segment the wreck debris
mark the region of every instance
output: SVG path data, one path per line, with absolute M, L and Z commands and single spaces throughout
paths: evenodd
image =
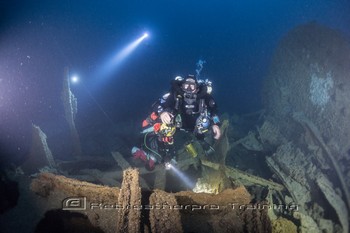
M 71 91 L 70 88 L 70 82 L 69 71 L 68 67 L 66 67 L 64 72 L 64 76 L 63 89 L 61 95 L 61 99 L 63 103 L 65 114 L 65 118 L 68 124 L 70 129 L 72 142 L 73 150 L 73 155 L 77 157 L 77 156 L 81 156 L 81 148 L 79 136 L 75 125 L 75 119 L 77 112 L 77 99 Z
M 272 189 L 268 189 L 268 193 L 266 199 L 270 205 L 273 205 L 274 204 L 273 197 L 273 191 Z M 268 209 L 268 215 L 271 221 L 272 220 L 276 220 L 278 218 L 273 209 L 271 208 L 272 209 Z
M 112 156 L 116 162 L 122 169 L 123 170 L 125 170 L 131 167 L 131 165 L 126 161 L 121 153 L 117 152 L 111 152 Z
M 205 180 L 204 180 L 201 178 L 199 178 L 196 183 L 195 187 L 193 188 L 193 192 L 198 193 L 203 193 L 218 194 L 219 192 L 219 184 L 217 183 L 216 182 L 214 186 L 212 182 Z
M 195 193 L 187 191 L 182 191 L 174 194 L 177 201 L 177 205 L 180 209 L 181 219 L 183 226 L 185 232 L 249 232 L 271 232 L 271 228 L 270 221 L 267 216 L 266 208 L 259 204 L 251 204 L 252 199 L 249 193 L 244 186 L 240 186 L 233 189 L 227 189 L 216 195 L 204 193 Z
M 46 134 L 41 130 L 39 126 L 32 124 L 32 143 L 30 153 L 26 161 L 21 167 L 24 172 L 28 174 L 31 174 L 37 172 L 44 167 L 47 166 L 51 169 L 55 169 L 56 168 L 56 164 L 51 151 L 49 148 L 46 140 L 47 138 Z
M 117 232 L 126 232 L 133 233 L 140 232 L 141 214 L 141 189 L 139 186 L 139 172 L 135 169 L 128 169 L 124 171 L 123 180 L 118 199 L 118 205 L 122 207 L 118 212 L 117 221 L 117 225 L 118 227 Z M 132 208 L 125 208 L 129 206 Z
M 256 139 L 256 136 L 254 132 L 250 131 L 246 137 L 240 140 L 239 141 L 240 144 L 248 150 L 253 151 L 263 151 L 263 147 L 261 143 Z
M 349 150 L 349 139 L 350 125 L 348 120 L 350 117 L 350 111 L 347 109 L 350 104 L 350 96 L 349 92 L 350 82 L 350 44 L 348 39 L 340 32 L 328 27 L 312 22 L 297 27 L 290 31 L 281 41 L 275 53 L 270 69 L 268 77 L 264 80 L 263 98 L 263 102 L 267 112 L 267 116 L 272 117 L 273 121 L 281 130 L 287 138 L 296 137 L 299 129 L 293 125 L 291 113 L 296 112 L 303 112 L 307 118 L 314 123 L 319 130 L 322 136 L 328 139 L 334 139 L 338 151 L 331 151 L 337 153 Z M 339 153 L 339 159 L 346 157 L 346 155 Z
M 290 165 L 290 167 L 286 167 L 282 165 L 280 165 L 284 167 L 282 169 L 277 162 L 277 156 L 272 157 L 267 157 L 266 160 L 268 165 L 280 179 L 283 183 L 286 188 L 291 195 L 294 202 L 304 211 L 306 203 L 311 202 L 311 194 L 308 188 L 308 184 L 306 183 L 305 172 L 303 172 L 303 167 L 299 169 L 294 167 L 296 165 Z M 292 176 L 291 177 L 291 173 L 297 174 L 303 179 L 301 180 Z M 285 153 L 281 151 L 285 149 L 288 151 L 289 147 L 286 148 L 281 148 L 279 153 Z M 297 155 L 291 153 L 289 156 L 294 157 L 292 156 L 298 157 L 298 153 Z M 298 172 L 302 172 L 299 175 Z
M 226 166 L 222 167 L 221 165 L 202 159 L 202 164 L 205 166 L 210 167 L 216 170 L 223 169 L 226 175 L 227 176 L 232 178 L 233 179 L 241 181 L 244 184 L 254 184 L 262 186 L 267 186 L 277 191 L 282 191 L 284 188 L 284 186 L 279 184 L 250 174 L 231 167 Z
M 109 233 L 116 232 L 142 232 L 140 224 L 146 224 L 142 226 L 145 232 L 231 232 L 235 230 L 239 232 L 271 232 L 271 228 L 266 209 L 251 203 L 251 196 L 243 185 L 232 189 L 227 189 L 216 195 L 186 191 L 175 193 L 169 193 L 160 190 L 156 190 L 151 193 L 148 203 L 141 204 L 141 190 L 138 184 L 138 174 L 137 170 L 131 169 L 127 169 L 124 173 L 123 183 L 121 189 L 101 186 L 79 181 L 61 176 L 46 173 L 40 174 L 37 178 L 32 181 L 31 189 L 36 193 L 42 197 L 41 201 L 47 200 L 46 211 L 52 211 L 52 202 L 54 210 L 58 208 L 57 204 L 61 204 L 62 197 L 86 197 L 86 208 L 81 210 L 70 210 L 73 212 L 77 212 L 87 216 L 92 226 L 101 228 L 105 232 Z M 117 200 L 118 209 L 112 210 L 114 204 Z M 149 215 L 149 222 L 150 226 L 143 220 Z M 145 211 L 150 214 L 141 215 L 141 211 Z M 107 203 L 108 210 L 106 210 L 103 203 Z
M 271 122 L 271 120 L 265 120 L 261 127 L 257 127 L 258 135 L 260 140 L 263 145 L 276 146 L 287 143 L 287 140 L 282 136 L 278 127 Z
M 247 210 L 242 213 L 244 221 L 246 224 L 245 232 L 252 232 L 250 233 L 257 232 L 264 232 L 266 233 L 271 232 L 271 222 L 268 217 L 266 208 L 261 210 L 259 209 L 253 209 L 251 210 Z M 249 223 L 254 223 L 252 224 L 247 224 Z
M 341 232 L 339 222 L 343 232 L 349 232 L 350 190 L 349 185 L 350 175 L 349 171 L 350 165 L 349 152 L 350 113 L 349 109 L 350 91 L 350 46 L 349 41 L 342 33 L 322 25 L 312 22 L 297 27 L 290 31 L 281 41 L 274 55 L 268 76 L 264 81 L 263 98 L 263 103 L 266 110 L 266 119 L 273 124 L 289 143 L 283 142 L 276 143 L 277 152 L 266 160 L 271 169 L 278 175 L 292 196 L 294 202 L 300 204 L 300 210 L 295 215 L 301 218 L 302 232 Z M 338 217 L 339 221 L 335 219 L 324 219 L 324 216 Z
M 272 233 L 298 233 L 296 225 L 292 222 L 291 221 L 281 217 L 277 219 L 272 221 Z
M 155 174 L 154 186 L 152 186 L 156 189 L 159 189 L 164 190 L 166 186 L 166 170 L 164 167 L 163 169 L 159 169 Z
M 342 226 L 343 230 L 344 233 L 349 232 L 349 221 L 348 219 L 349 217 L 347 209 L 345 208 L 345 204 L 341 197 L 335 192 L 332 184 L 331 183 L 324 175 L 321 174 L 317 176 L 316 182 L 319 188 L 321 189 L 325 196 L 328 201 L 335 210 L 335 211 Z
M 197 193 L 186 191 L 181 191 L 174 194 L 177 200 L 178 204 L 182 204 L 182 205 L 186 204 L 190 205 L 191 204 L 197 204 L 203 206 L 213 204 L 220 206 L 226 206 L 229 204 L 244 205 L 248 205 L 252 200 L 251 196 L 247 190 L 244 186 L 239 186 L 233 189 L 227 189 L 215 195 L 211 194 L 203 193 Z
M 234 187 L 234 185 L 231 179 L 226 175 L 224 170 L 221 169 L 217 170 L 213 169 L 209 167 L 202 167 L 202 177 L 198 179 L 195 186 L 192 190 L 197 193 L 204 192 L 208 193 L 217 194 L 221 192 L 226 189 L 229 189 Z
M 94 226 L 99 227 L 106 233 L 115 233 L 117 228 L 116 224 L 117 214 L 117 210 L 110 210 L 111 205 L 117 202 L 120 190 L 115 187 L 108 187 L 94 184 L 49 173 L 41 173 L 34 179 L 32 181 L 29 188 L 35 193 L 40 196 L 39 199 L 31 200 L 30 201 L 37 204 L 36 208 L 40 208 L 39 213 L 55 209 L 61 209 L 70 206 L 65 204 L 69 202 L 70 199 L 85 201 L 80 203 L 85 205 L 85 209 L 79 210 L 75 210 L 75 208 L 68 208 L 64 211 L 75 213 L 76 212 L 84 214 Z M 106 204 L 108 208 L 106 211 L 105 206 Z M 39 222 L 39 218 L 38 220 L 35 222 Z
M 281 180 L 291 195 L 294 203 L 298 206 L 298 212 L 301 214 L 296 216 L 303 222 L 306 222 L 304 227 L 305 232 L 312 232 L 312 228 L 317 230 L 315 232 L 322 230 L 324 226 L 319 225 L 328 219 L 323 219 L 322 215 L 317 217 L 313 214 L 314 210 L 310 207 L 310 203 L 318 201 L 313 198 L 314 184 L 316 183 L 320 190 L 334 209 L 343 228 L 343 232 L 347 232 L 348 227 L 348 212 L 344 202 L 334 190 L 331 184 L 326 177 L 316 166 L 311 163 L 312 155 L 304 155 L 300 149 L 295 147 L 292 143 L 288 143 L 279 147 L 274 155 L 266 158 L 266 160 L 269 166 Z
M 150 213 L 151 233 L 166 233 L 170 232 L 179 233 L 183 232 L 180 213 L 179 211 L 180 207 L 177 202 L 174 194 L 170 194 L 165 192 L 161 190 L 155 190 L 150 197 L 150 206 L 157 207 L 159 208 L 151 208 Z
M 56 175 L 49 173 L 41 173 L 36 178 L 32 180 L 30 188 L 34 192 L 39 195 L 43 197 L 49 196 L 53 192 L 60 190 L 69 196 L 78 196 L 83 194 L 87 197 L 85 198 L 96 201 L 106 201 L 110 199 L 115 201 L 119 195 L 119 188 L 114 188 L 98 185 L 93 184 L 88 182 L 80 181 L 62 176 Z M 102 197 L 109 197 L 105 199 Z
M 258 127 L 257 132 L 250 131 L 249 130 L 248 135 L 233 142 L 232 143 L 230 147 L 232 148 L 237 146 L 241 144 L 246 150 L 251 151 L 263 151 L 264 149 L 263 144 L 266 144 L 270 140 L 269 136 L 271 135 L 263 135 L 263 133 L 267 133 L 270 134 L 270 132 L 267 132 L 263 131 L 267 128 L 266 125 L 265 123 L 262 127 L 265 127 L 260 130 Z M 277 141 L 277 140 L 272 139 L 272 140 Z M 260 136 L 260 138 L 257 137 Z
M 343 191 L 345 195 L 345 198 L 348 208 L 350 208 L 350 194 L 345 181 L 341 170 L 336 159 L 330 151 L 326 144 L 323 140 L 319 131 L 315 125 L 308 119 L 307 119 L 305 115 L 301 113 L 293 113 L 293 118 L 297 121 L 306 129 L 310 131 L 312 135 L 317 141 L 320 145 L 321 147 L 324 151 L 328 159 L 330 160 L 332 165 L 335 170 Z
M 124 158 L 122 154 L 118 152 L 111 152 L 112 156 L 116 162 L 122 169 L 123 170 L 125 170 L 131 167 L 131 166 L 128 161 Z M 146 189 L 149 190 L 151 189 L 149 185 L 147 183 L 144 178 L 140 176 L 139 179 L 141 187 Z M 147 174 L 150 172 L 144 168 L 143 168 L 139 170 L 140 174 Z M 121 179 L 122 174 L 118 173 L 117 178 L 117 179 Z M 157 168 L 154 172 L 157 172 L 162 169 Z
M 307 215 L 302 213 L 303 212 L 294 212 L 293 215 L 293 217 L 300 220 L 301 224 L 300 228 L 299 228 L 301 233 L 316 233 L 323 232 L 319 228 L 317 224 L 314 220 L 314 219 Z

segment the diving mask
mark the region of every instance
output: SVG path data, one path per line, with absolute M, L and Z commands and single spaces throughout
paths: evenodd
M 197 84 L 195 80 L 196 79 L 189 78 L 188 79 L 187 78 L 183 84 L 182 83 L 182 88 L 185 92 L 190 93 L 192 93 L 196 91 L 197 89 Z

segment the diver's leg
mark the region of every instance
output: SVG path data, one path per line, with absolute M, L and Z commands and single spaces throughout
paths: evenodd
M 149 134 L 151 135 L 145 135 L 145 136 L 142 141 L 143 142 L 141 148 L 133 147 L 132 150 L 132 154 L 135 160 L 136 159 L 141 159 L 145 164 L 146 169 L 151 170 L 153 170 L 157 161 L 157 156 L 158 146 L 156 140 L 157 142 L 157 136 L 153 134 Z

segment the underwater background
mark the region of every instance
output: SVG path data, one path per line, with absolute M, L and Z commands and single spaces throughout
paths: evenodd
M 350 80 L 350 2 L 346 0 L 311 0 L 259 1 L 255 0 L 187 1 L 47 0 L 0 0 L 0 232 L 275 232 L 306 232 L 349 233 L 350 199 Z M 142 121 L 151 113 L 153 103 L 170 90 L 172 80 L 177 76 L 185 77 L 189 74 L 196 74 L 197 78 L 212 81 L 213 95 L 219 107 L 222 136 L 212 144 L 197 141 L 192 133 L 176 130 L 174 137 L 174 160 L 169 163 L 158 162 L 150 172 L 153 151 L 147 146 L 155 141 L 147 142 L 148 133 L 140 133 Z M 200 211 L 181 209 L 145 209 L 160 203 L 175 206 L 204 206 Z M 120 204 L 123 208 L 141 204 L 141 208 L 128 211 L 106 211 Z M 70 200 L 77 201 L 85 208 L 69 208 Z M 209 205 L 218 205 L 218 211 L 203 208 Z M 137 147 L 150 150 L 150 154 L 142 153 Z M 237 203 L 243 206 L 235 209 L 229 203 Z
M 40 126 L 47 135 L 54 154 L 62 158 L 69 155 L 69 143 L 62 138 L 70 133 L 64 118 L 61 97 L 63 74 L 64 67 L 69 67 L 71 74 L 79 75 L 79 82 L 70 86 L 78 101 L 77 126 L 82 143 L 91 146 L 83 148 L 85 154 L 95 154 L 105 150 L 107 154 L 115 147 L 113 140 L 118 134 L 118 130 L 125 132 L 131 127 L 139 127 L 142 119 L 148 115 L 153 102 L 168 91 L 170 80 L 179 75 L 194 74 L 198 60 L 206 60 L 200 78 L 212 80 L 214 89 L 213 94 L 218 104 L 221 113 L 240 114 L 254 112 L 261 109 L 261 86 L 267 74 L 274 50 L 282 37 L 295 26 L 314 21 L 340 31 L 350 38 L 350 2 L 344 0 L 330 1 L 326 0 L 254 1 L 159 1 L 112 1 L 64 0 L 60 1 L 28 0 L 1 0 L 0 5 L 0 134 L 1 160 L 20 164 L 29 150 L 31 139 L 31 127 L 32 123 Z M 149 35 L 130 55 L 106 72 L 102 72 L 105 66 L 121 49 L 147 31 Z M 136 143 L 128 141 L 128 146 Z

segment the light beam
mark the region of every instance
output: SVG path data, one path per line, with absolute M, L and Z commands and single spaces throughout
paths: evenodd
M 142 36 L 133 41 L 126 46 L 120 51 L 114 55 L 112 57 L 103 67 L 99 73 L 98 76 L 107 76 L 110 74 L 121 65 L 122 62 L 132 53 L 145 38 L 149 37 L 149 35 L 146 31 Z
M 185 184 L 188 188 L 193 189 L 195 185 L 186 175 L 175 166 L 169 163 L 168 165 L 170 170 L 174 171 L 174 172 Z

